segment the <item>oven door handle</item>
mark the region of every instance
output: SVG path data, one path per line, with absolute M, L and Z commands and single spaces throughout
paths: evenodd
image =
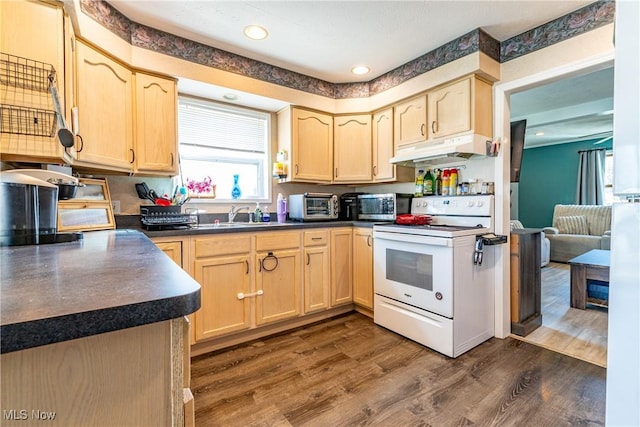
M 374 240 L 385 241 L 392 241 L 405 243 L 424 244 L 435 246 L 453 247 L 453 239 L 427 236 L 405 234 L 403 233 L 394 233 L 378 231 L 374 229 L 373 234 Z

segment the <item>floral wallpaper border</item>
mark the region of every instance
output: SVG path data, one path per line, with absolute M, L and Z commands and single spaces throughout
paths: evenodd
M 350 83 L 332 83 L 225 51 L 142 25 L 130 20 L 104 0 L 80 0 L 81 11 L 132 45 L 148 49 L 196 63 L 229 72 L 335 99 L 367 97 L 385 91 L 419 75 L 450 62 L 479 51 L 500 62 L 508 61 L 613 22 L 615 11 L 615 0 L 601 0 L 502 42 L 496 40 L 479 28 L 453 40 L 378 77 L 366 82 Z

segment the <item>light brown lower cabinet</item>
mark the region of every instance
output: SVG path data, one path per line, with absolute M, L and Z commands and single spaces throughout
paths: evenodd
M 258 329 L 266 326 L 280 328 L 287 324 L 304 322 L 304 316 L 329 316 L 348 311 L 353 303 L 364 309 L 365 314 L 371 315 L 373 307 L 373 292 L 372 227 L 319 228 L 321 229 L 247 232 L 161 238 L 152 240 L 174 260 L 182 259 L 182 266 L 201 286 L 201 307 L 192 317 L 192 342 L 196 355 L 223 342 L 239 342 L 243 336 L 256 337 Z
M 2 370 L 2 388 L 3 426 L 14 426 L 48 424 L 62 426 L 141 426 L 145 425 L 182 427 L 191 414 L 185 414 L 185 375 L 183 354 L 184 318 L 169 320 L 3 354 L 0 359 Z M 15 419 L 10 419 L 9 410 L 17 410 Z M 20 417 L 22 409 L 27 418 Z
M 300 231 L 287 231 L 285 232 L 268 232 L 256 234 L 256 251 L 255 258 L 256 268 L 255 293 L 261 293 L 255 296 L 256 308 L 256 325 L 261 325 L 298 316 L 302 313 L 300 300 L 301 290 L 300 272 L 301 268 L 300 251 Z
M 372 228 L 358 227 L 353 229 L 353 301 L 357 304 L 371 310 L 373 309 L 373 241 Z
M 175 263 L 182 267 L 183 267 L 183 249 L 182 251 L 183 244 L 183 240 L 168 240 L 152 239 L 157 247 L 167 254 Z
M 352 254 L 353 238 L 353 230 L 351 226 L 347 228 L 341 228 L 331 229 L 331 241 L 330 245 L 331 257 L 331 280 L 330 284 L 331 292 L 331 306 L 333 307 L 353 302 L 353 258 Z
M 303 255 L 304 299 L 304 313 L 308 313 L 326 309 L 330 307 L 330 265 L 329 242 L 329 230 L 303 231 Z
M 192 237 L 191 246 L 191 251 L 193 255 L 193 277 L 201 286 L 201 307 L 194 315 L 195 331 L 195 340 L 199 341 L 219 336 L 225 334 L 245 330 L 251 327 L 251 312 L 252 308 L 251 299 L 246 296 L 252 291 L 253 275 L 252 238 L 250 234 Z

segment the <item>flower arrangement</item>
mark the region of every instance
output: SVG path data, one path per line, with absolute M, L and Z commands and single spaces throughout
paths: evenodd
M 189 191 L 189 192 L 198 196 L 205 194 L 212 194 L 215 199 L 215 191 L 216 185 L 212 183 L 212 179 L 208 176 L 201 181 L 192 180 L 188 178 L 186 180 L 186 187 Z

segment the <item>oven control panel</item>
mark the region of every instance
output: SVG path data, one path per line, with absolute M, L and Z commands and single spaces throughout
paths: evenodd
M 486 216 L 493 216 L 494 210 L 494 195 L 478 195 L 476 196 L 466 196 L 462 197 L 458 196 L 439 196 L 419 197 L 412 200 L 411 214 L 417 214 L 442 215 Z

